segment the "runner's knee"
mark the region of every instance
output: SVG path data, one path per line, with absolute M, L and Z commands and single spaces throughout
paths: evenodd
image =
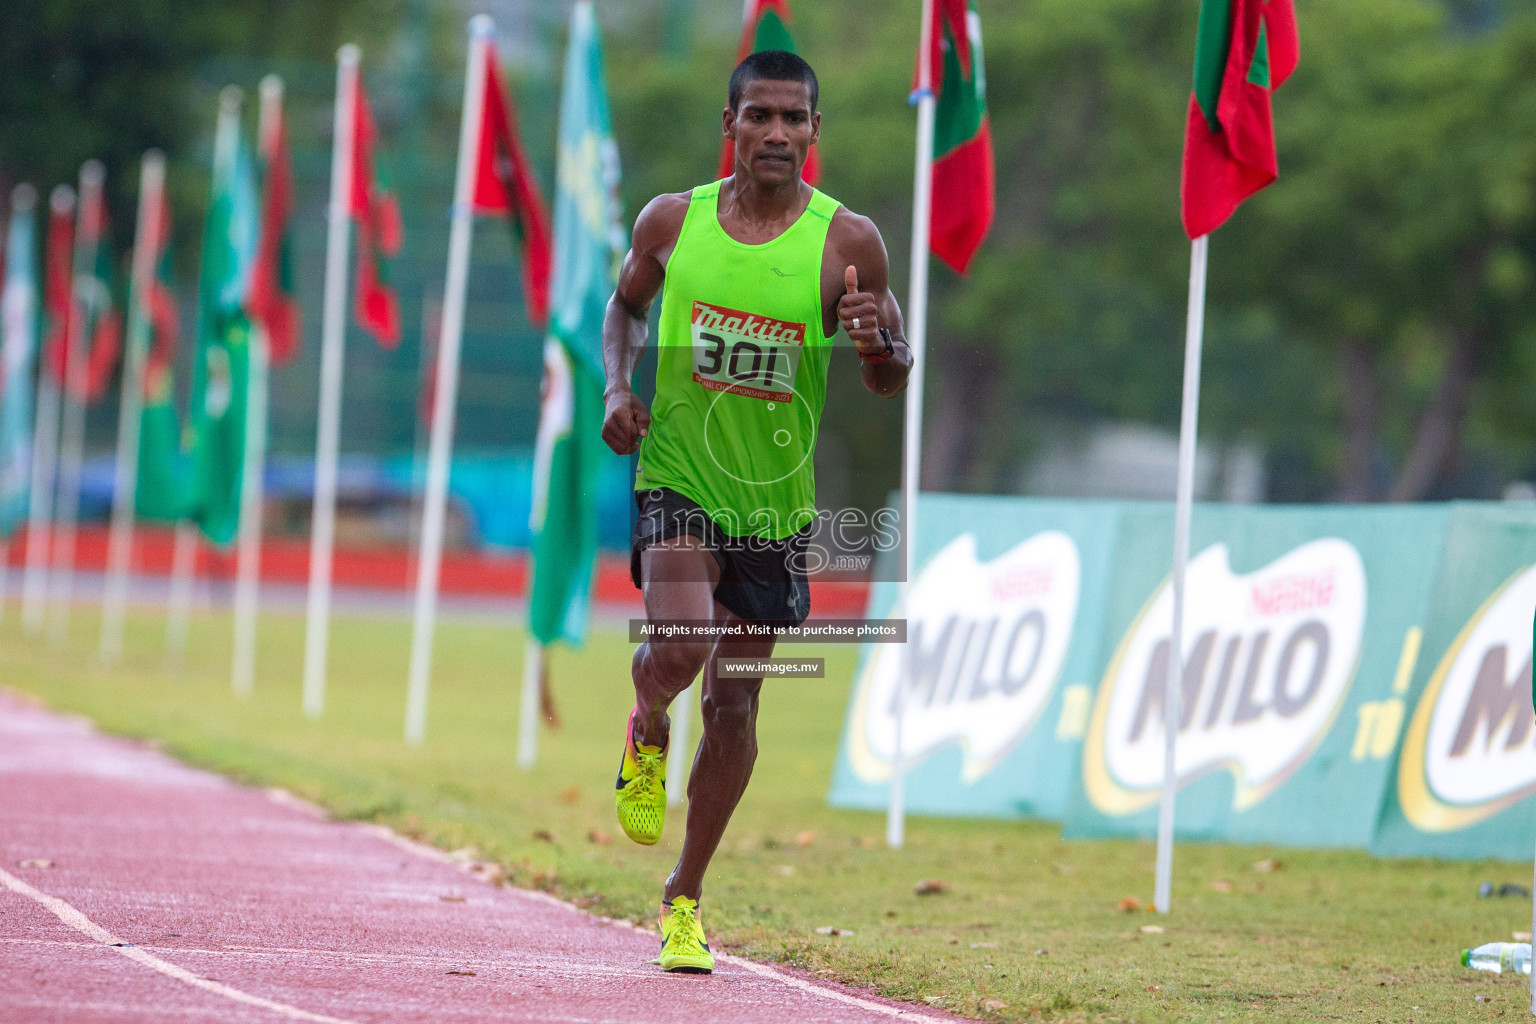
M 720 736 L 734 737 L 753 734 L 758 700 L 756 693 L 742 688 L 731 688 L 719 692 L 707 693 L 701 703 L 701 714 L 706 731 Z
M 684 689 L 701 671 L 711 651 L 712 644 L 682 641 L 652 642 L 646 644 L 646 659 L 648 666 L 664 687 L 675 692 Z

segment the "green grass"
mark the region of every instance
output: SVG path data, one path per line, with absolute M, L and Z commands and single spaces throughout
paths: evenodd
M 1523 865 L 1376 860 L 1360 853 L 1184 844 L 1176 854 L 1173 915 L 1120 911 L 1123 897 L 1149 898 L 1153 847 L 1137 842 L 1064 843 L 1050 824 L 913 819 L 904 851 L 885 849 L 881 815 L 832 810 L 824 803 L 855 657 L 852 648 L 826 648 L 827 679 L 778 682 L 765 688 L 757 772 L 707 879 L 704 903 L 712 944 L 747 956 L 793 964 L 820 975 L 975 1017 L 1096 1021 L 1247 1020 L 1439 1021 L 1525 1015 L 1525 978 L 1478 975 L 1455 963 L 1460 948 L 1529 928 L 1529 903 L 1475 897 L 1480 880 L 1530 881 Z M 517 629 L 447 623 L 439 630 L 427 743 L 413 750 L 401 741 L 410 626 L 399 620 L 338 620 L 333 627 L 331 687 L 325 717 L 310 723 L 299 714 L 303 624 L 297 615 L 264 618 L 256 693 L 243 701 L 228 690 L 229 619 L 215 614 L 196 619 L 184 674 L 163 671 L 163 620 L 148 613 L 131 618 L 126 663 L 110 671 L 94 666 L 97 616 L 82 609 L 75 617 L 75 648 L 60 654 L 19 633 L 14 611 L 0 623 L 0 680 L 53 706 L 87 715 L 112 732 L 157 740 L 181 758 L 255 783 L 283 786 L 345 817 L 381 822 L 449 850 L 469 846 L 504 865 L 513 883 L 536 886 L 609 916 L 652 922 L 662 880 L 676 857 L 680 817 L 655 849 L 630 845 L 615 826 L 610 795 L 630 694 L 627 671 L 631 648 L 620 634 L 598 633 L 584 652 L 556 652 L 553 672 L 565 728 L 542 736 L 539 765 L 525 774 L 514 764 L 521 635 Z M 932 877 L 950 884 L 941 895 L 915 896 L 914 883 Z M 1278 857 L 1280 869 L 1257 873 L 1254 862 Z M 834 938 L 814 933 L 826 924 L 853 931 Z

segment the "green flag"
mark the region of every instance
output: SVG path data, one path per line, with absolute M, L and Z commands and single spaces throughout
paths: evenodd
M 239 132 L 238 117 L 221 114 L 216 140 L 210 207 L 205 225 L 198 290 L 197 330 L 190 412 L 192 435 L 192 515 L 206 538 L 217 545 L 233 541 L 238 525 L 245 438 L 250 327 L 246 311 L 257 245 L 258 217 L 254 175 L 250 155 Z
M 530 630 L 539 643 L 580 643 L 585 635 L 597 533 L 596 486 L 600 466 L 610 454 L 600 438 L 603 416 L 602 320 L 628 240 L 620 219 L 618 152 L 611 131 L 598 28 L 590 0 L 581 0 L 573 8 L 560 112 L 550 334 L 545 343 L 545 371 L 534 467 L 534 497 L 531 517 L 533 566 L 530 596 Z
M 136 514 L 145 519 L 174 522 L 186 518 L 191 512 L 189 497 L 190 453 L 184 448 L 182 427 L 175 403 L 174 364 L 178 340 L 178 314 L 171 276 L 170 248 L 171 226 L 169 208 L 162 190 L 158 200 L 158 216 L 151 221 L 153 260 L 157 270 L 146 286 L 146 293 L 130 304 L 129 343 L 133 352 L 142 352 L 144 363 L 137 485 L 135 495 Z

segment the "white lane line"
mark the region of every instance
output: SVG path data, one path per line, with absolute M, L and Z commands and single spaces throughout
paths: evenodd
M 897 1019 L 924 1022 L 928 1024 L 945 1024 L 942 1019 L 865 999 L 808 982 L 782 973 L 771 966 L 747 960 L 733 955 L 721 953 L 717 957 L 757 975 L 775 980 L 792 988 Z
M 0 883 L 13 892 L 37 902 L 68 926 L 132 960 L 175 980 L 238 1002 L 270 1010 L 288 1019 L 314 1022 L 318 1024 L 355 1024 L 342 1019 L 317 1014 L 240 991 L 229 986 L 200 977 L 180 967 L 159 958 L 136 946 L 127 944 L 62 900 L 40 891 L 0 868 Z
M 758 976 L 809 994 L 863 1009 L 889 1018 L 931 1024 L 945 1024 L 955 1018 L 942 1018 L 863 998 L 800 979 L 784 973 L 773 967 L 721 952 L 718 958 Z M 628 921 L 601 916 L 579 908 L 543 891 L 506 886 L 510 891 L 518 896 L 575 913 L 595 922 L 626 928 L 650 936 L 655 934 Z M 382 825 L 368 824 L 360 828 L 403 850 L 442 864 L 460 865 L 440 850 L 407 838 Z
M 920 1022 L 924 1024 L 948 1024 L 955 1018 L 940 1018 L 863 998 L 793 977 L 769 965 L 748 960 L 731 954 L 718 953 L 717 958 L 759 976 L 807 993 L 897 1019 Z M 627 921 L 593 914 L 542 891 L 513 888 L 513 892 L 523 897 L 565 909 L 601 923 L 629 929 L 650 936 L 657 934 Z
M 497 961 L 398 954 L 372 954 L 310 948 L 230 945 L 218 950 L 201 947 L 142 944 L 136 948 L 183 957 L 218 957 L 251 959 L 273 957 L 291 960 L 296 956 L 311 960 L 325 960 L 362 966 L 386 966 L 428 970 L 460 968 L 486 972 L 532 973 L 544 977 L 566 977 L 577 979 L 600 977 L 638 979 L 655 978 L 655 970 L 638 967 L 628 968 L 562 958 L 557 962 L 533 953 Z M 0 937 L 0 946 L 10 945 L 76 949 L 98 949 L 99 943 L 90 942 L 27 938 Z

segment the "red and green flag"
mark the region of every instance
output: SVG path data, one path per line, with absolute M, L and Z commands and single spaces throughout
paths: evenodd
M 550 216 L 517 134 L 514 108 L 502 84 L 495 47 L 488 44 L 477 148 L 478 158 L 471 193 L 471 208 L 474 213 L 507 216 L 521 245 L 524 298 L 530 320 L 541 328 L 547 320 L 552 259 Z
M 1182 220 L 1191 240 L 1216 230 L 1249 197 L 1274 181 L 1278 173 L 1270 94 L 1285 82 L 1298 63 L 1299 43 L 1292 0 L 1202 0 L 1198 25 L 1193 90 L 1189 105 L 1182 173 Z
M 71 302 L 73 247 L 73 225 L 76 200 L 74 190 L 65 184 L 56 188 L 51 197 L 45 259 L 44 312 L 47 322 L 47 329 L 42 366 L 58 386 L 63 385 Z
M 78 215 L 75 277 L 72 286 L 71 316 L 80 318 L 77 325 L 72 325 L 60 350 L 64 360 L 60 373 L 68 364 L 68 347 L 78 341 L 86 346 L 83 387 L 76 397 L 88 403 L 96 402 L 105 395 L 122 348 L 122 325 L 120 316 L 112 301 L 113 261 L 104 193 L 97 189 L 94 201 L 82 203 Z M 75 383 L 66 381 L 67 390 L 75 390 Z
M 955 271 L 964 274 L 992 223 L 995 211 L 995 174 L 990 124 L 985 97 L 985 79 L 980 20 L 973 0 L 932 0 L 933 22 L 929 28 L 928 69 L 936 103 L 934 133 L 930 249 Z M 920 88 L 922 76 L 920 66 L 915 80 Z
M 349 207 L 357 226 L 357 264 L 355 288 L 355 315 L 359 323 L 387 350 L 397 347 L 401 339 L 401 315 L 398 297 L 391 282 L 390 261 L 401 250 L 403 233 L 398 201 L 378 153 L 378 137 L 360 74 L 354 92 L 352 164 Z
M 746 0 L 744 11 L 744 28 L 737 59 L 738 64 L 752 53 L 767 50 L 798 52 L 789 28 L 790 17 L 788 0 Z M 734 147 L 731 140 L 725 139 L 722 145 L 717 178 L 723 178 L 732 174 L 734 165 Z M 818 150 L 813 145 L 802 171 L 802 180 L 815 186 L 820 176 Z
M 262 136 L 259 142 L 258 167 L 261 195 L 260 222 L 257 253 L 250 288 L 249 310 L 253 321 L 260 324 L 265 333 L 271 365 L 282 365 L 292 360 L 299 351 L 301 322 L 295 281 L 292 230 L 294 207 L 292 175 L 286 124 L 280 100 L 268 107 L 264 98 Z

